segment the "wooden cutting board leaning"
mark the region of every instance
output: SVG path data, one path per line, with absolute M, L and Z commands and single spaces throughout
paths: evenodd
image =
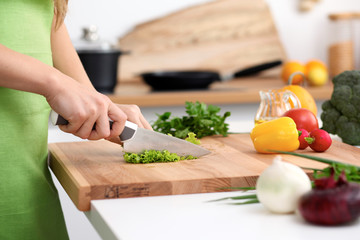
M 132 164 L 125 163 L 121 146 L 104 140 L 96 141 L 57 143 L 49 144 L 50 160 L 50 167 L 61 184 L 78 209 L 82 211 L 90 211 L 90 200 L 103 199 L 138 197 L 182 194 L 216 192 L 225 191 L 219 188 L 228 187 L 242 187 L 255 186 L 257 178 L 264 169 L 271 164 L 275 154 L 259 154 L 254 150 L 249 134 L 232 134 L 227 137 L 217 136 L 208 137 L 201 139 L 202 145 L 213 153 L 194 160 L 189 160 L 172 163 Z M 300 152 L 358 165 L 360 165 L 359 155 L 360 149 L 334 140 L 330 149 L 323 153 L 317 153 L 309 149 Z M 288 155 L 283 155 L 284 160 L 302 167 L 317 168 L 324 168 L 325 164 L 306 159 Z
M 286 54 L 278 34 L 270 9 L 264 0 L 241 1 L 235 0 L 217 0 L 206 3 L 195 5 L 138 25 L 119 39 L 118 44 L 120 48 L 126 51 L 130 51 L 130 54 L 122 56 L 119 65 L 118 81 L 119 83 L 140 81 L 139 74 L 145 72 L 171 70 L 212 70 L 225 75 L 255 65 L 280 59 L 285 60 Z

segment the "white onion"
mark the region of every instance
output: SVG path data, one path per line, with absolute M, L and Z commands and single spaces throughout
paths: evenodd
M 281 156 L 276 156 L 273 161 L 272 165 L 265 169 L 258 178 L 256 186 L 257 196 L 261 204 L 262 204 L 270 211 L 276 213 L 291 213 L 295 211 L 297 207 L 299 199 L 303 194 L 311 190 L 311 182 L 309 178 L 301 168 L 291 163 L 283 162 Z

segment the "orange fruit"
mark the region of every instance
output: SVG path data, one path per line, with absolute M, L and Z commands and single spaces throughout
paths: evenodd
M 306 72 L 306 69 L 304 65 L 301 63 L 297 61 L 288 61 L 283 65 L 281 75 L 282 80 L 286 83 L 288 83 L 289 79 L 290 75 L 296 72 L 300 72 L 303 74 L 307 73 Z M 292 80 L 292 84 L 299 84 L 304 80 L 304 76 L 299 74 L 300 75 L 295 75 Z
M 308 75 L 309 71 L 313 68 L 321 68 L 327 71 L 327 67 L 326 66 L 322 61 L 315 59 L 308 61 L 305 66 L 306 70 L 305 72 L 306 76 Z
M 316 117 L 317 115 L 317 108 L 316 103 L 313 97 L 306 89 L 301 86 L 297 85 L 288 85 L 284 87 L 283 86 L 282 90 L 288 90 L 292 92 L 296 95 L 300 102 L 301 106 L 301 108 L 305 108 L 311 111 Z M 290 98 L 290 102 L 293 107 L 294 105 Z
M 310 68 L 307 74 L 307 80 L 310 86 L 320 86 L 324 85 L 328 82 L 329 76 L 327 70 L 321 67 L 317 66 L 318 67 L 314 67 Z
M 322 61 L 314 59 L 307 62 L 305 66 L 306 70 L 306 78 L 309 84 L 313 86 L 320 86 L 326 84 L 326 81 L 327 83 L 329 77 L 328 70 L 326 66 Z

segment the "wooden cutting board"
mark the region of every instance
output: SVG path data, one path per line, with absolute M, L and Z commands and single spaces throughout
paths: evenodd
M 285 60 L 286 54 L 278 34 L 270 9 L 264 0 L 241 1 L 237 0 L 216 0 L 183 9 L 138 25 L 119 39 L 119 47 L 131 53 L 120 57 L 118 78 L 119 82 L 128 82 L 139 81 L 138 74 L 143 72 L 165 70 L 213 70 L 224 74 L 231 73 L 244 68 L 262 63 L 280 59 Z M 281 69 L 276 67 L 277 72 Z
M 105 141 L 93 141 L 49 144 L 50 158 L 50 167 L 78 209 L 82 211 L 90 211 L 90 200 L 103 199 L 183 194 L 225 191 L 218 189 L 224 187 L 238 187 L 255 186 L 256 180 L 260 173 L 272 162 L 274 154 L 258 154 L 254 149 L 249 134 L 232 134 L 227 137 L 215 136 L 202 139 L 202 146 L 208 149 L 213 153 L 195 160 L 182 161 L 173 163 L 129 164 L 124 161 L 122 147 L 116 144 Z M 354 164 L 360 165 L 360 149 L 334 140 L 330 149 L 323 153 L 316 153 L 309 149 L 300 152 L 304 153 L 329 158 Z M 322 168 L 327 165 L 306 159 L 287 155 L 283 155 L 283 159 L 303 167 Z

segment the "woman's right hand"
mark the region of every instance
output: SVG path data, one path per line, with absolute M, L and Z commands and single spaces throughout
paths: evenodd
M 70 123 L 67 125 L 60 125 L 59 127 L 62 131 L 73 134 L 83 139 L 96 140 L 104 138 L 118 137 L 124 128 L 125 122 L 127 119 L 127 115 L 119 108 L 106 96 L 96 91 L 96 90 L 78 82 L 71 78 L 61 73 L 55 77 L 54 86 L 50 87 L 44 96 L 53 110 L 66 119 Z M 113 122 L 112 128 L 110 130 L 109 121 L 109 117 Z M 96 122 L 96 129 L 92 128 Z

